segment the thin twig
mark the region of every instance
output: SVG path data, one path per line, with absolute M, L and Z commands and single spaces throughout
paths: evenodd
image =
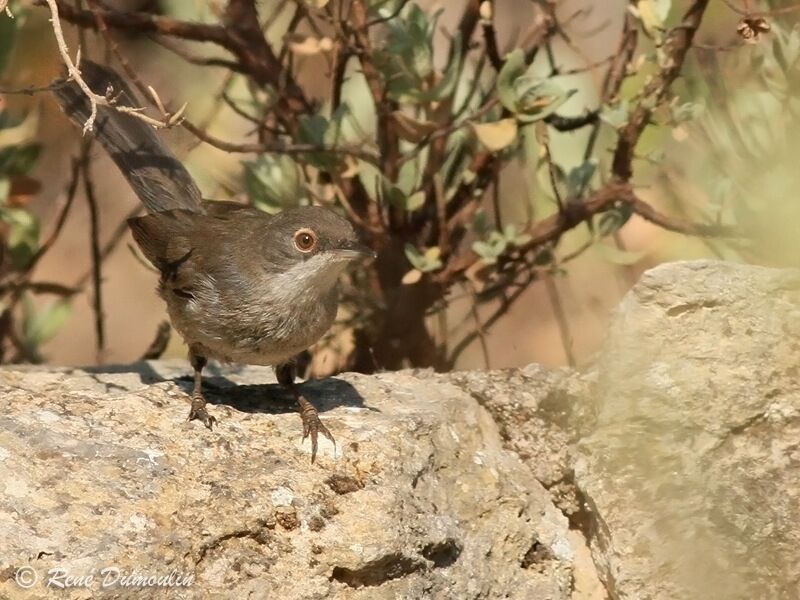
M 325 146 L 303 143 L 289 143 L 278 140 L 273 140 L 268 142 L 250 143 L 235 143 L 226 141 L 216 137 L 197 127 L 187 120 L 183 120 L 182 124 L 186 129 L 203 141 L 223 151 L 235 153 L 278 153 L 291 155 L 320 152 L 352 156 L 374 165 L 379 164 L 380 158 L 373 152 L 354 146 Z
M 519 298 L 521 298 L 525 291 L 535 278 L 535 271 L 531 271 L 525 280 L 511 292 L 508 296 L 504 297 L 500 305 L 489 318 L 484 321 L 482 328 L 483 332 L 487 333 L 494 324 L 508 312 Z M 449 369 L 453 368 L 458 358 L 463 352 L 480 334 L 478 331 L 474 330 L 463 337 L 453 348 L 447 360 L 447 365 Z
M 96 342 L 96 357 L 99 364 L 104 363 L 105 341 L 106 341 L 102 289 L 102 261 L 99 238 L 99 209 L 93 181 L 91 174 L 91 161 L 90 157 L 91 141 L 85 144 L 81 162 L 86 200 L 89 208 L 90 222 L 90 240 L 92 271 L 93 297 L 93 307 Z
M 160 359 L 167 347 L 170 339 L 171 331 L 171 327 L 169 321 L 162 321 L 158 326 L 155 337 L 154 338 L 150 345 L 140 358 L 140 360 L 155 360 Z
M 201 57 L 195 55 L 183 48 L 176 42 L 169 37 L 153 35 L 151 38 L 154 42 L 178 56 L 187 62 L 194 65 L 216 67 L 224 68 L 237 73 L 247 73 L 247 71 L 239 62 L 216 57 Z
M 484 362 L 484 367 L 487 371 L 491 369 L 490 357 L 488 348 L 487 335 L 486 331 L 480 319 L 480 318 L 477 306 L 478 302 L 474 292 L 470 308 L 475 325 L 475 331 L 478 335 L 479 340 Z
M 66 198 L 58 214 L 54 228 L 38 249 L 27 266 L 27 272 L 30 273 L 41 259 L 51 248 L 60 235 L 74 201 L 79 181 L 81 161 L 79 158 L 74 158 L 72 162 L 71 173 L 66 194 Z
M 51 24 L 62 60 L 67 70 L 68 79 L 75 82 L 90 102 L 90 116 L 84 124 L 83 132 L 92 131 L 99 106 L 110 107 L 119 112 L 133 116 L 156 128 L 170 127 L 180 121 L 182 110 L 161 121 L 152 118 L 142 113 L 140 108 L 125 106 L 116 106 L 114 96 L 114 90 L 106 90 L 104 95 L 100 95 L 94 92 L 83 79 L 79 68 L 81 49 L 77 51 L 75 61 L 71 57 L 63 33 L 59 16 L 59 7 L 56 0 L 45 0 L 50 10 L 51 16 Z
M 105 262 L 119 244 L 126 236 L 129 229 L 127 223 L 128 219 L 138 216 L 143 212 L 143 207 L 138 203 L 121 221 L 117 226 L 112 234 L 102 247 L 100 251 L 101 262 Z M 81 275 L 76 281 L 74 285 L 75 288 L 83 288 L 92 276 L 92 268 Z
M 576 367 L 576 362 L 572 348 L 573 341 L 567 318 L 565 314 L 558 289 L 552 275 L 544 277 L 545 286 L 551 303 L 558 328 L 562 344 L 569 366 Z

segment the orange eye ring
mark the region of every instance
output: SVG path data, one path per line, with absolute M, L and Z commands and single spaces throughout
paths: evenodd
M 296 249 L 301 252 L 308 253 L 314 250 L 317 244 L 317 237 L 313 230 L 305 228 L 303 228 L 296 231 L 293 237 L 293 242 Z

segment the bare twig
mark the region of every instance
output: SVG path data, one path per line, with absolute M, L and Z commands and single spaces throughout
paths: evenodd
M 352 156 L 376 165 L 380 163 L 380 158 L 374 153 L 360 147 L 344 146 L 322 146 L 314 144 L 298 143 L 289 143 L 278 140 L 273 140 L 268 142 L 240 143 L 229 142 L 216 137 L 197 127 L 187 120 L 183 120 L 182 126 L 203 141 L 223 151 L 235 153 L 267 153 L 300 154 L 320 152 Z
M 140 358 L 140 360 L 157 360 L 162 356 L 166 349 L 170 340 L 171 328 L 169 321 L 162 321 L 158 326 L 155 337 L 154 338 L 150 345 Z
M 92 131 L 99 106 L 111 107 L 119 112 L 133 116 L 156 128 L 169 127 L 180 121 L 182 110 L 162 121 L 154 119 L 142 113 L 140 108 L 115 105 L 114 90 L 105 90 L 105 95 L 96 94 L 82 78 L 79 68 L 81 51 L 79 47 L 74 62 L 71 57 L 65 41 L 59 15 L 59 7 L 56 0 L 45 0 L 50 10 L 52 27 L 60 54 L 67 71 L 68 80 L 74 81 L 89 100 L 90 106 L 90 116 L 84 124 L 83 132 Z
M 95 192 L 94 184 L 91 174 L 91 161 L 90 156 L 91 140 L 84 147 L 81 158 L 81 168 L 83 175 L 84 189 L 90 217 L 90 242 L 92 269 L 93 299 L 93 308 L 96 342 L 96 357 L 99 364 L 104 363 L 105 339 L 105 317 L 103 309 L 102 282 L 102 259 L 99 238 L 99 209 Z
M 237 73 L 248 73 L 245 69 L 239 62 L 216 57 L 203 57 L 197 56 L 188 51 L 170 38 L 165 36 L 152 36 L 153 41 L 181 58 L 185 61 L 191 64 L 201 66 L 207 66 L 224 68 Z
M 576 366 L 576 361 L 572 350 L 573 341 L 567 317 L 563 307 L 558 289 L 552 275 L 550 275 L 544 278 L 545 285 L 553 310 L 554 315 L 556 320 L 563 349 L 569 365 L 572 367 Z
M 27 273 L 31 273 L 37 264 L 41 259 L 50 249 L 58 238 L 63 228 L 75 197 L 79 181 L 80 171 L 80 158 L 75 158 L 72 162 L 71 173 L 66 194 L 66 198 L 60 210 L 53 229 L 49 235 L 40 246 L 32 258 L 27 267 Z
M 519 298 L 521 298 L 527 288 L 534 280 L 536 275 L 536 271 L 530 271 L 524 281 L 514 289 L 511 293 L 504 297 L 500 305 L 489 318 L 484 321 L 481 328 L 483 333 L 487 333 L 494 324 L 508 312 Z M 459 357 L 473 341 L 481 335 L 480 331 L 474 330 L 463 337 L 453 348 L 447 360 L 447 368 L 453 369 Z
M 480 319 L 480 317 L 477 304 L 478 304 L 477 299 L 473 293 L 473 300 L 470 307 L 472 316 L 475 324 L 475 333 L 477 333 L 484 361 L 484 368 L 488 370 L 491 369 L 490 356 L 488 348 L 487 333 Z
M 125 237 L 129 229 L 126 221 L 143 213 L 143 208 L 139 203 L 120 222 L 100 250 L 100 257 L 103 262 L 107 259 Z M 92 268 L 79 277 L 75 282 L 74 287 L 79 289 L 84 287 L 92 276 Z
M 505 62 L 500 55 L 492 16 L 490 14 L 489 18 L 482 18 L 481 21 L 487 56 L 493 68 L 498 72 L 502 69 Z

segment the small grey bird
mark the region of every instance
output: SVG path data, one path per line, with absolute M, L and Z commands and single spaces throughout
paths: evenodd
M 351 260 L 375 254 L 361 243 L 349 221 L 323 207 L 300 207 L 272 216 L 254 208 L 232 202 L 202 200 L 199 189 L 183 165 L 169 151 L 149 124 L 108 107 L 98 107 L 94 136 L 108 152 L 150 214 L 128 220 L 135 242 L 160 273 L 159 294 L 165 300 L 172 324 L 186 341 L 195 378 L 189 420 L 200 419 L 210 430 L 217 420 L 208 413 L 202 390 L 202 371 L 208 360 L 274 366 L 278 381 L 292 391 L 299 405 L 304 438 L 311 436 L 313 462 L 316 456 L 319 432 L 332 441 L 333 437 L 320 420 L 317 410 L 300 394 L 295 384 L 294 358 L 319 340 L 332 325 L 338 306 L 338 277 Z M 80 67 L 85 82 L 98 94 L 114 97 L 118 106 L 141 106 L 125 82 L 112 69 L 84 60 Z M 91 114 L 88 99 L 74 82 L 64 81 L 54 92 L 64 113 L 81 128 Z

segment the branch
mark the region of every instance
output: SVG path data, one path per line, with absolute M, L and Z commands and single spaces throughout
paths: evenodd
M 548 244 L 556 244 L 566 232 L 589 220 L 594 216 L 627 205 L 638 215 L 671 231 L 688 235 L 707 237 L 735 237 L 737 234 L 734 228 L 718 225 L 693 223 L 664 215 L 636 196 L 629 184 L 625 182 L 612 181 L 581 202 L 566 203 L 564 210 L 534 224 L 527 232 L 532 237 L 527 243 L 511 250 L 523 256 Z M 479 261 L 480 257 L 470 249 L 455 257 L 440 271 L 432 275 L 432 279 L 435 283 L 447 285 L 459 277 L 471 266 Z
M 634 213 L 664 229 L 677 233 L 701 237 L 735 237 L 734 229 L 714 224 L 695 223 L 682 219 L 668 216 L 659 212 L 649 204 L 635 196 L 629 199 L 628 203 Z
M 627 73 L 628 66 L 632 59 L 638 43 L 638 35 L 635 17 L 628 11 L 625 17 L 620 41 L 617 52 L 612 58 L 609 68 L 604 77 L 601 98 L 601 107 L 611 101 L 618 95 Z M 589 160 L 594 153 L 594 149 L 600 130 L 600 121 L 597 119 L 590 133 L 584 153 L 584 160 Z M 586 189 L 580 189 L 581 196 Z
M 498 46 L 496 34 L 493 21 L 493 6 L 489 3 L 485 2 L 481 4 L 481 12 L 484 12 L 484 7 L 488 7 L 489 15 L 481 14 L 481 21 L 487 56 L 494 69 L 498 72 L 502 69 L 505 62 L 501 56 Z
M 162 37 L 153 36 L 152 39 L 155 43 L 175 54 L 187 62 L 194 65 L 216 67 L 224 68 L 237 73 L 247 74 L 247 72 L 241 64 L 235 61 L 214 57 L 204 57 L 196 56 L 187 51 L 183 48 L 171 38 L 160 36 Z
M 650 121 L 653 111 L 666 97 L 670 87 L 679 75 L 695 34 L 700 25 L 709 0 L 694 0 L 685 14 L 681 23 L 669 31 L 663 45 L 666 53 L 661 70 L 644 89 L 641 99 L 632 112 L 627 124 L 621 129 L 612 164 L 613 175 L 621 180 L 626 181 L 632 177 L 632 164 L 636 145 L 643 131 Z
M 37 0 L 36 5 L 56 3 L 58 12 L 64 19 L 78 26 L 94 30 L 99 29 L 94 14 L 99 15 L 107 25 L 116 29 L 134 30 L 139 33 L 154 33 L 194 41 L 215 43 L 233 52 L 233 43 L 229 38 L 224 26 L 187 22 L 178 20 L 168 17 L 141 12 L 122 12 L 98 8 L 95 13 L 88 10 L 79 10 L 64 2 L 57 0 Z
M 253 77 L 260 85 L 270 84 L 281 88 L 282 69 L 280 63 L 263 37 L 252 0 L 231 0 L 225 12 L 226 26 L 183 21 L 168 17 L 141 12 L 124 12 L 98 8 L 92 11 L 77 9 L 61 0 L 36 0 L 37 4 L 55 5 L 64 19 L 83 28 L 98 30 L 98 17 L 111 28 L 134 31 L 140 34 L 156 34 L 189 41 L 214 43 L 235 55 L 242 70 Z M 293 81 L 289 80 L 284 88 L 286 93 L 281 100 L 286 110 L 293 114 L 310 108 L 301 90 Z
M 347 155 L 360 159 L 376 166 L 380 166 L 380 157 L 374 153 L 359 147 L 341 146 L 325 146 L 303 143 L 288 143 L 278 140 L 268 142 L 248 143 L 232 143 L 216 137 L 199 128 L 185 119 L 182 123 L 183 127 L 201 140 L 223 151 L 235 153 L 276 153 L 293 155 L 300 154 L 318 152 Z
M 591 110 L 582 115 L 574 117 L 567 117 L 554 114 L 550 115 L 544 119 L 544 122 L 561 132 L 567 132 L 576 130 L 592 124 L 597 123 L 599 115 L 599 110 Z
M 59 17 L 59 9 L 57 0 L 45 0 L 51 12 L 51 23 L 61 57 L 67 69 L 68 80 L 74 81 L 89 100 L 90 106 L 90 115 L 83 127 L 83 132 L 92 131 L 97 112 L 99 106 L 110 107 L 119 112 L 133 116 L 156 128 L 169 127 L 175 124 L 180 120 L 183 108 L 173 115 L 169 115 L 162 121 L 154 119 L 142 113 L 140 108 L 124 106 L 117 106 L 112 95 L 113 90 L 106 90 L 106 95 L 100 95 L 95 93 L 82 78 L 78 65 L 80 64 L 80 47 L 77 52 L 75 62 L 71 58 L 65 41 Z

